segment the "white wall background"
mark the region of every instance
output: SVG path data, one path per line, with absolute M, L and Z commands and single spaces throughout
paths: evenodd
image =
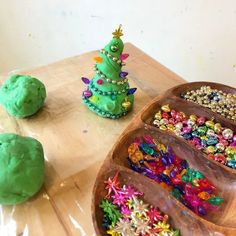
M 51 62 L 88 51 L 102 48 L 111 38 L 111 33 L 118 24 L 122 23 L 125 35 L 123 39 L 134 44 L 188 81 L 205 80 L 215 81 L 231 85 L 236 87 L 236 0 L 230 0 L 102 0 L 0 0 L 0 72 L 33 67 Z

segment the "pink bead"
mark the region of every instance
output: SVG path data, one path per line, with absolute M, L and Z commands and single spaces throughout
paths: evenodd
M 176 120 L 179 121 L 183 121 L 183 115 L 181 113 L 177 113 L 175 117 Z
M 148 135 L 143 135 L 143 137 L 144 141 L 148 144 L 153 144 L 153 140 L 152 137 L 151 137 Z
M 103 80 L 99 79 L 98 81 L 97 79 L 97 84 L 101 85 L 102 83 L 103 85 Z
M 236 135 L 233 136 L 233 141 L 236 142 Z
M 191 140 L 191 143 L 194 145 L 200 145 L 201 140 L 199 138 L 195 137 Z
M 197 195 L 197 194 L 201 192 L 201 189 L 198 187 L 194 187 L 192 190 L 193 193 Z
M 225 147 L 228 146 L 229 142 L 228 144 L 228 141 L 222 138 L 223 139 L 219 139 L 219 142 L 223 144 Z
M 194 146 L 196 147 L 196 148 L 200 150 L 204 147 L 200 144 L 198 144 Z
M 203 201 L 202 204 L 205 209 L 208 210 L 211 208 L 211 204 L 209 202 L 205 201 Z
M 172 110 L 170 111 L 171 117 L 175 119 L 177 112 L 176 111 L 172 109 Z
M 235 141 L 231 143 L 230 146 L 232 146 L 236 147 L 236 141 Z
M 192 128 L 190 127 L 183 127 L 182 132 L 185 134 L 187 134 L 191 132 L 192 130 Z
M 166 112 L 162 112 L 162 117 L 168 119 L 170 118 L 170 115 Z
M 136 137 L 134 141 L 134 143 L 137 143 L 135 144 L 140 145 L 142 143 L 142 139 L 140 137 Z
M 204 117 L 200 117 L 198 118 L 197 119 L 197 125 L 203 125 L 205 122 L 206 121 Z
M 194 206 L 198 206 L 200 203 L 200 201 L 198 197 L 194 196 L 193 196 L 191 200 L 189 201 L 191 201 L 191 205 Z
M 84 96 L 87 97 L 87 98 L 92 96 L 92 92 L 89 90 L 85 90 L 83 93 Z
M 169 124 L 173 124 L 174 125 L 175 124 L 175 120 L 172 118 L 169 119 Z
M 190 183 L 186 183 L 185 187 L 185 191 L 190 191 L 192 189 L 192 185 Z

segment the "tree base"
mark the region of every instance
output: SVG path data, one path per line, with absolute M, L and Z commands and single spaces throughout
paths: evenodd
M 121 117 L 126 115 L 128 112 L 128 111 L 120 113 L 121 114 L 112 114 L 108 112 L 104 111 L 100 109 L 89 101 L 88 99 L 83 96 L 82 99 L 82 101 L 89 109 L 97 114 L 102 117 L 107 118 L 113 119 L 117 119 Z

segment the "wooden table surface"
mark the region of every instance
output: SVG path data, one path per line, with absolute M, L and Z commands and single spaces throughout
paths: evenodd
M 107 154 L 118 137 L 126 127 L 132 118 L 154 97 L 168 89 L 185 81 L 163 66 L 136 47 L 130 43 L 126 43 L 124 51 L 131 55 L 126 61 L 125 70 L 129 72 L 129 81 L 131 85 L 138 88 L 135 94 L 135 102 L 133 111 L 128 115 L 118 120 L 111 120 L 100 117 L 88 110 L 81 102 L 81 95 L 85 87 L 80 79 L 83 75 L 89 78 L 93 78 L 93 57 L 97 55 L 97 51 L 70 58 L 48 65 L 19 73 L 32 75 L 39 79 L 47 86 L 47 98 L 44 108 L 31 118 L 25 119 L 16 119 L 8 115 L 4 109 L 0 106 L 0 132 L 11 132 L 36 138 L 43 144 L 46 162 L 46 170 L 45 183 L 39 194 L 27 202 L 18 206 L 0 207 L 0 235 L 14 235 L 21 236 L 32 235 L 38 236 L 45 235 L 49 236 L 74 235 L 90 236 L 95 235 L 91 218 L 91 195 L 94 182 L 98 171 Z M 0 86 L 7 78 L 7 73 L 0 77 Z

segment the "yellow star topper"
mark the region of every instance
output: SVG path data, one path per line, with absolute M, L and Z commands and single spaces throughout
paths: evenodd
M 120 24 L 118 29 L 115 29 L 115 32 L 111 33 L 114 35 L 113 38 L 121 38 L 119 37 L 123 36 L 122 29 L 121 30 L 122 25 Z

